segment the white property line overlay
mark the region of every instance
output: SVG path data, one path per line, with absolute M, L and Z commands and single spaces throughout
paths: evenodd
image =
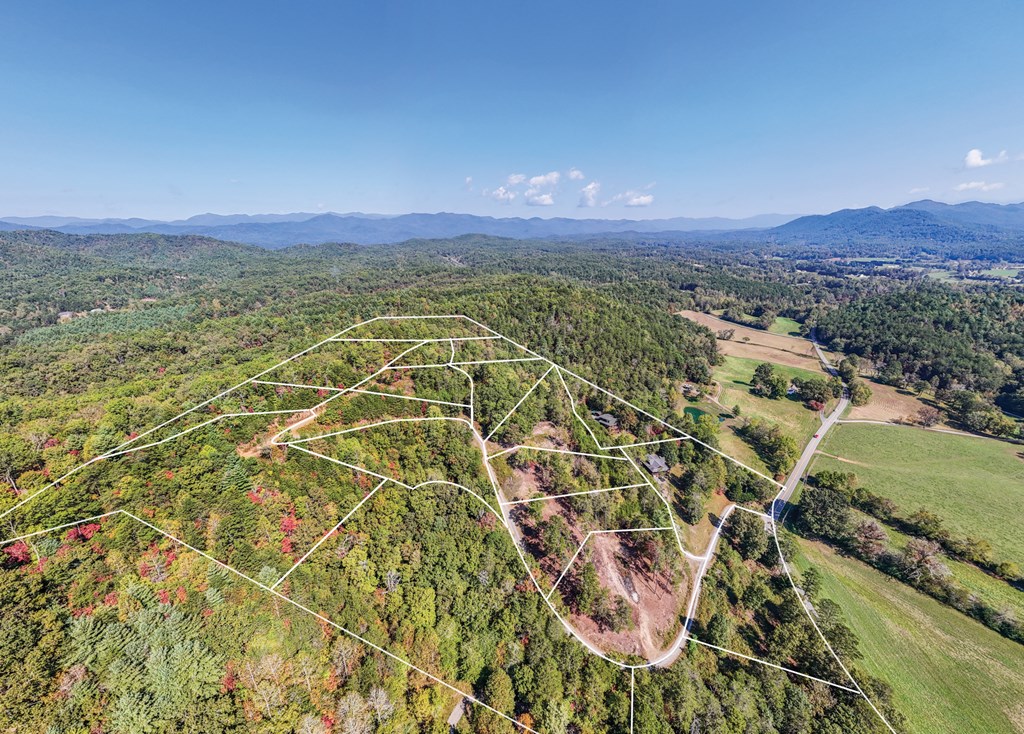
M 186 548 L 265 591 L 328 624 L 363 644 L 412 669 L 456 693 L 460 696 L 497 714 L 523 730 L 535 734 L 541 733 L 492 707 L 468 693 L 450 684 L 438 677 L 380 646 L 373 643 L 321 614 L 316 612 L 273 588 L 267 586 L 153 524 L 148 522 L 125 510 L 116 510 L 109 513 L 73 523 L 71 525 L 79 524 L 98 518 L 121 514 L 159 533 L 174 542 Z M 51 532 L 57 528 L 46 531 L 39 531 L 30 535 Z M 0 541 L 0 546 L 14 540 Z
M 448 337 L 439 339 L 389 340 L 389 339 L 348 339 L 347 341 L 376 341 L 376 342 L 389 342 L 390 341 L 409 343 L 416 343 L 397 357 L 396 357 L 383 367 L 350 388 L 338 389 L 338 392 L 316 406 L 307 410 L 269 411 L 265 413 L 252 413 L 237 414 L 238 417 L 271 413 L 309 413 L 309 417 L 303 421 L 316 420 L 317 410 L 335 398 L 352 390 L 353 388 L 357 388 L 392 367 L 398 361 L 408 353 L 428 343 L 443 341 L 470 341 L 470 340 L 502 339 L 541 360 L 548 362 L 551 366 L 544 374 L 530 389 L 530 393 L 541 381 L 543 381 L 552 369 L 558 369 L 559 376 L 570 399 L 575 417 L 581 421 L 593 437 L 593 433 L 575 410 L 575 401 L 563 377 L 563 372 L 602 392 L 662 425 L 681 435 L 682 438 L 694 441 L 748 471 L 767 480 L 782 489 L 776 497 L 778 498 L 786 488 L 783 484 L 757 471 L 713 446 L 700 440 L 570 370 L 560 367 L 538 353 L 491 329 L 480 322 L 463 315 L 443 315 L 443 316 L 380 316 L 352 325 L 334 335 L 315 344 L 285 359 L 260 373 L 184 411 L 172 418 L 126 441 L 107 453 L 86 461 L 34 493 L 22 499 L 14 505 L 1 513 L 0 514 L 0 520 L 36 496 L 56 485 L 68 477 L 95 462 L 136 451 L 166 442 L 222 418 L 235 417 L 236 414 L 224 414 L 197 426 L 192 427 L 171 437 L 147 445 L 123 451 L 118 450 L 137 440 L 187 415 L 245 385 L 258 380 L 260 377 L 330 342 L 346 341 L 346 340 L 340 339 L 341 335 L 359 327 L 382 320 L 413 320 L 413 319 L 463 319 L 491 333 L 493 336 L 490 337 Z M 530 569 L 522 550 L 513 538 L 513 543 L 527 567 L 528 573 L 539 593 L 543 597 L 552 611 L 562 622 L 568 631 L 576 637 L 586 647 L 594 654 L 623 668 L 631 669 L 653 667 L 672 655 L 689 634 L 689 627 L 693 624 L 693 610 L 695 608 L 699 586 L 710 559 L 713 557 L 713 546 L 718 539 L 719 532 L 727 516 L 736 505 L 730 505 L 723 514 L 720 523 L 706 553 L 691 598 L 690 608 L 687 613 L 687 621 L 682 631 L 679 642 L 671 647 L 662 658 L 641 665 L 627 665 L 608 657 L 578 634 L 561 616 L 540 588 Z M 837 661 L 858 691 L 893 734 L 897 733 L 865 693 L 827 641 L 808 610 L 804 609 L 812 624 L 832 655 Z M 334 462 L 360 472 L 366 473 L 387 480 L 394 481 L 402 486 L 409 486 L 391 478 L 380 475 L 297 446 L 294 447 L 310 454 Z M 475 435 L 479 438 L 489 477 L 495 490 L 497 499 L 500 502 L 500 495 L 486 452 L 486 439 L 479 437 L 474 426 L 471 427 Z M 770 523 L 780 558 L 791 584 L 795 591 L 795 584 L 780 547 L 776 522 Z M 305 608 L 276 591 L 253 580 L 251 581 L 316 616 L 320 617 L 333 626 L 335 626 L 361 640 L 359 637 L 324 618 Z M 283 435 L 301 424 L 297 424 L 284 429 L 270 440 L 276 445 L 293 445 L 292 443 L 277 441 Z M 113 513 L 122 512 L 169 537 L 178 540 L 161 529 L 157 528 L 123 510 L 113 511 Z M 672 520 L 672 528 L 663 528 L 673 530 L 686 557 L 699 558 L 688 553 L 682 547 L 675 521 Z M 480 703 L 458 689 L 443 681 L 437 681 L 472 700 Z M 502 419 L 502 424 L 512 414 L 527 397 L 524 395 L 510 413 Z M 609 449 L 624 449 L 630 446 L 603 446 L 597 441 L 599 448 L 609 450 Z M 383 649 L 380 651 L 412 667 L 416 667 Z M 655 490 L 659 497 L 668 504 L 661 492 L 641 473 L 645 479 Z M 213 558 L 215 562 L 244 577 L 245 575 Z M 770 663 L 754 658 L 750 660 L 771 666 Z M 530 731 L 534 731 L 511 719 L 516 724 Z M 624 450 L 621 453 L 632 462 L 632 460 Z M 31 533 L 21 537 L 29 537 L 39 533 Z M 433 679 L 434 677 L 424 671 L 424 674 Z M 1 545 L 16 539 L 0 542 Z M 366 643 L 379 650 L 373 643 Z M 209 558 L 207 555 L 197 550 L 197 552 Z M 504 718 L 510 718 L 499 712 Z M 493 435 L 494 430 L 487 438 Z M 523 447 L 514 447 L 514 449 L 523 448 Z M 503 519 L 503 524 L 508 525 Z M 494 427 L 496 431 L 499 426 Z M 189 546 L 181 541 L 183 545 Z M 439 366 L 449 366 L 449 365 L 439 365 Z M 38 531 L 38 532 L 48 532 L 48 531 Z M 600 457 L 600 458 L 609 458 L 609 457 Z M 484 504 L 489 507 L 485 501 Z M 470 381 L 472 385 L 472 377 Z M 565 452 L 565 453 L 573 453 L 573 452 Z
M 551 365 L 521 397 L 515 405 L 491 430 L 487 435 L 484 440 L 490 440 L 494 434 L 522 404 L 528 397 L 546 378 L 555 367 L 553 363 Z
M 593 535 L 656 531 L 665 531 L 674 529 L 670 527 L 646 527 L 644 528 L 606 529 L 589 531 L 580 545 L 546 596 L 547 600 L 551 597 L 589 540 Z
M 663 425 L 689 438 L 724 457 L 726 459 L 771 482 L 780 488 L 779 497 L 785 490 L 785 485 L 755 470 L 736 459 L 726 454 L 718 449 L 703 442 L 689 435 L 646 411 L 619 397 L 598 385 L 568 370 L 564 371 L 571 375 L 602 392 L 622 402 L 643 414 L 657 421 Z M 805 608 L 805 612 L 821 638 L 831 653 L 836 659 L 853 684 L 869 704 L 874 711 L 892 733 L 896 734 L 895 730 L 864 692 L 834 651 L 821 632 L 809 611 Z M 772 531 L 781 561 L 795 593 L 796 586 L 781 550 L 778 537 L 777 525 L 773 520 L 771 524 Z M 469 317 L 462 317 L 485 330 L 502 337 L 514 345 L 535 356 L 543 356 L 518 343 L 504 336 L 483 324 Z M 693 619 L 692 610 L 695 606 L 696 598 L 696 592 L 704 572 L 707 567 L 705 562 L 702 566 L 701 576 L 699 576 L 695 585 L 693 600 L 687 615 L 687 622 L 684 626 L 683 637 L 687 635 Z M 712 555 L 712 548 L 709 547 L 707 554 L 709 560 Z M 678 539 L 678 530 L 673 519 L 673 528 L 676 532 Z M 724 524 L 724 514 L 721 522 Z M 559 368 L 561 377 L 562 368 Z M 717 542 L 717 532 L 715 539 Z M 588 649 L 592 646 L 587 645 Z
M 389 481 L 385 479 L 378 484 L 372 491 L 368 493 L 330 530 L 326 533 L 297 561 L 269 588 L 276 588 L 324 542 L 340 529 L 347 520 L 367 501 Z
M 546 496 L 541 496 L 517 500 L 503 502 L 502 504 L 506 506 L 513 506 L 536 502 L 546 501 L 593 494 L 610 492 L 634 488 L 646 487 L 646 484 L 633 484 L 627 485 L 596 489 Z
M 862 695 L 862 691 L 835 683 L 830 681 L 763 660 L 717 646 L 701 640 L 697 637 L 691 636 L 691 641 L 695 643 L 718 651 L 724 653 L 732 655 L 778 669 L 787 673 L 799 676 L 856 694 Z
M 579 451 L 575 451 L 522 444 L 489 455 L 489 458 L 495 458 L 502 455 L 523 450 L 531 450 L 545 452 L 558 453 L 576 456 L 580 456 L 617 461 L 623 461 L 623 458 L 612 455 L 597 454 Z
M 342 342 L 363 342 L 386 343 L 432 343 L 464 341 L 478 341 L 499 339 L 504 338 L 500 336 L 484 335 L 483 336 L 465 337 L 412 338 L 330 338 L 329 341 Z M 355 326 L 358 326 L 378 319 L 373 319 Z M 377 317 L 387 319 L 391 317 Z
M 313 389 L 320 391 L 326 391 L 344 393 L 350 392 L 360 394 L 372 395 L 387 398 L 393 398 L 435 404 L 457 407 L 472 407 L 466 404 L 443 401 L 419 397 L 354 388 L 342 388 L 302 384 L 255 380 L 253 384 L 294 388 Z M 308 409 L 297 409 L 297 413 Z

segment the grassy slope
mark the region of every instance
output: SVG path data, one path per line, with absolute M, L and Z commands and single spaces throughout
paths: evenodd
M 801 336 L 800 331 L 800 323 L 790 318 L 782 317 L 777 317 L 773 323 L 768 329 L 770 333 L 792 336 Z
M 823 595 L 836 601 L 843 609 L 847 621 L 860 638 L 864 658 L 859 665 L 892 685 L 899 708 L 907 717 L 910 731 L 916 734 L 1019 734 L 1024 731 L 1024 648 L 963 615 L 853 559 L 841 557 L 822 544 L 799 541 L 803 557 L 795 560 L 801 569 L 813 563 L 823 574 Z
M 755 396 L 750 391 L 751 381 L 755 370 L 761 362 L 757 360 L 726 356 L 723 364 L 714 369 L 713 376 L 723 387 L 719 399 L 720 403 L 730 408 L 739 404 L 743 416 L 765 418 L 777 423 L 802 446 L 820 426 L 820 420 L 815 412 L 805 407 L 802 402 L 786 397 L 776 400 Z M 776 364 L 776 371 L 788 379 L 798 376 L 802 378 L 821 377 L 822 373 Z
M 969 590 L 979 598 L 997 609 L 1010 609 L 1017 619 L 1024 619 L 1024 593 L 1004 581 L 989 575 L 974 565 L 951 558 L 943 554 L 942 561 L 949 569 L 954 579 Z M 898 551 L 902 550 L 910 540 L 910 536 L 906 535 L 886 525 L 885 529 L 891 547 Z M 868 514 L 853 509 L 854 522 L 870 519 Z
M 836 469 L 855 472 L 861 485 L 873 492 L 892 499 L 906 516 L 923 506 L 938 514 L 950 530 L 990 541 L 997 559 L 1020 561 L 1024 556 L 1024 535 L 1021 531 L 1020 518 L 1024 503 L 1024 461 L 1017 457 L 1020 447 L 1001 441 L 939 433 L 915 428 L 864 424 L 837 425 L 826 437 L 820 451 L 857 462 L 853 464 L 818 455 L 811 470 Z

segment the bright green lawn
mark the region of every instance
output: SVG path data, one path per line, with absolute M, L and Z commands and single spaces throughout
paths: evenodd
M 894 689 L 896 703 L 907 718 L 909 731 L 915 734 L 1020 734 L 1024 729 L 1024 646 L 1002 637 L 981 624 L 854 559 L 839 556 L 825 545 L 799 540 L 803 557 L 794 560 L 800 569 L 815 565 L 823 574 L 823 595 L 839 603 L 850 626 L 860 638 L 863 657 L 858 666 L 889 683 Z
M 976 566 L 947 556 L 943 554 L 942 561 L 950 570 L 953 578 L 962 586 L 966 588 L 984 602 L 998 610 L 1010 609 L 1017 619 L 1024 619 L 1024 592 L 999 579 L 989 575 Z M 910 536 L 905 535 L 890 527 L 884 526 L 889 539 L 889 546 L 898 551 L 902 550 L 910 539 Z M 859 522 L 869 518 L 864 512 L 853 510 L 854 521 Z
M 997 559 L 1021 562 L 1024 558 L 1024 461 L 1017 456 L 1020 446 L 992 439 L 947 434 L 910 427 L 842 423 L 831 430 L 822 443 L 819 451 L 857 462 L 853 464 L 818 455 L 812 464 L 811 473 L 825 468 L 856 472 L 860 485 L 895 502 L 902 514 L 909 515 L 923 506 L 939 515 L 949 530 L 989 541 Z
M 800 324 L 793 319 L 784 317 L 777 317 L 767 331 L 776 334 L 801 337 L 800 330 Z
M 723 363 L 714 369 L 713 376 L 723 387 L 718 401 L 730 409 L 736 405 L 740 406 L 742 416 L 761 417 L 777 423 L 802 447 L 821 426 L 817 413 L 805 407 L 801 401 L 787 397 L 775 400 L 754 396 L 750 390 L 754 371 L 761 362 L 757 360 L 726 356 Z M 776 364 L 776 371 L 789 379 L 799 376 L 803 378 L 822 377 L 824 373 Z

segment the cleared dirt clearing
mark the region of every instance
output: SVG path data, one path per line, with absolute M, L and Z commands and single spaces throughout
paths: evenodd
M 735 334 L 731 340 L 717 340 L 718 347 L 723 354 L 762 361 L 769 361 L 785 365 L 817 371 L 822 371 L 811 341 L 802 338 L 776 334 L 735 324 L 709 314 L 684 309 L 677 314 L 703 325 L 715 332 L 726 330 L 734 330 Z

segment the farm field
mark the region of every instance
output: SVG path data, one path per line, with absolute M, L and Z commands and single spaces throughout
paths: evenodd
M 941 557 L 942 562 L 948 567 L 954 580 L 963 586 L 980 599 L 998 610 L 1010 610 L 1016 619 L 1024 619 L 1024 591 L 1020 591 L 1004 581 L 989 575 L 979 568 L 969 563 L 952 558 L 943 553 Z M 903 549 L 909 541 L 910 537 L 886 525 L 885 530 L 891 547 L 898 551 Z M 869 520 L 870 516 L 854 508 L 852 512 L 855 522 Z
M 823 544 L 801 540 L 797 543 L 802 555 L 794 561 L 801 570 L 815 565 L 823 575 L 822 594 L 839 604 L 849 625 L 859 637 L 863 658 L 857 665 L 891 683 L 897 705 L 907 718 L 907 730 L 913 734 L 1019 734 L 1024 731 L 1024 649 L 973 620 L 854 559 L 840 556 Z
M 723 364 L 714 368 L 713 376 L 722 387 L 719 402 L 730 409 L 739 404 L 742 416 L 764 418 L 777 423 L 802 446 L 820 426 L 820 420 L 817 413 L 807 408 L 801 401 L 787 397 L 776 400 L 755 396 L 749 391 L 754 372 L 761 361 L 727 356 Z M 821 377 L 823 373 L 777 364 L 776 371 L 787 379 Z
M 784 317 L 777 317 L 768 329 L 769 333 L 789 336 L 800 337 L 800 323 L 793 319 Z
M 914 395 L 891 386 L 867 380 L 873 396 L 865 406 L 855 406 L 851 404 L 844 418 L 855 420 L 872 420 L 890 422 L 900 422 L 913 417 L 923 408 L 927 406 L 925 402 Z M 943 420 L 935 425 L 942 426 L 947 425 Z
M 721 353 L 725 355 L 771 362 L 792 367 L 798 367 L 824 374 L 810 341 L 806 339 L 743 326 L 721 319 L 713 315 L 690 310 L 682 310 L 679 315 L 705 326 L 715 332 L 723 330 L 734 330 L 734 337 L 729 340 L 718 340 L 717 344 Z
M 1024 557 L 1024 535 L 1020 531 L 1020 513 L 1024 497 L 1024 461 L 1019 456 L 1020 446 L 991 439 L 948 434 L 909 427 L 865 424 L 840 424 L 826 436 L 810 468 L 811 473 L 825 469 L 856 472 L 860 485 L 895 502 L 902 514 L 909 515 L 923 506 L 939 515 L 947 528 L 956 533 L 970 535 L 991 542 L 996 559 L 1018 561 Z

